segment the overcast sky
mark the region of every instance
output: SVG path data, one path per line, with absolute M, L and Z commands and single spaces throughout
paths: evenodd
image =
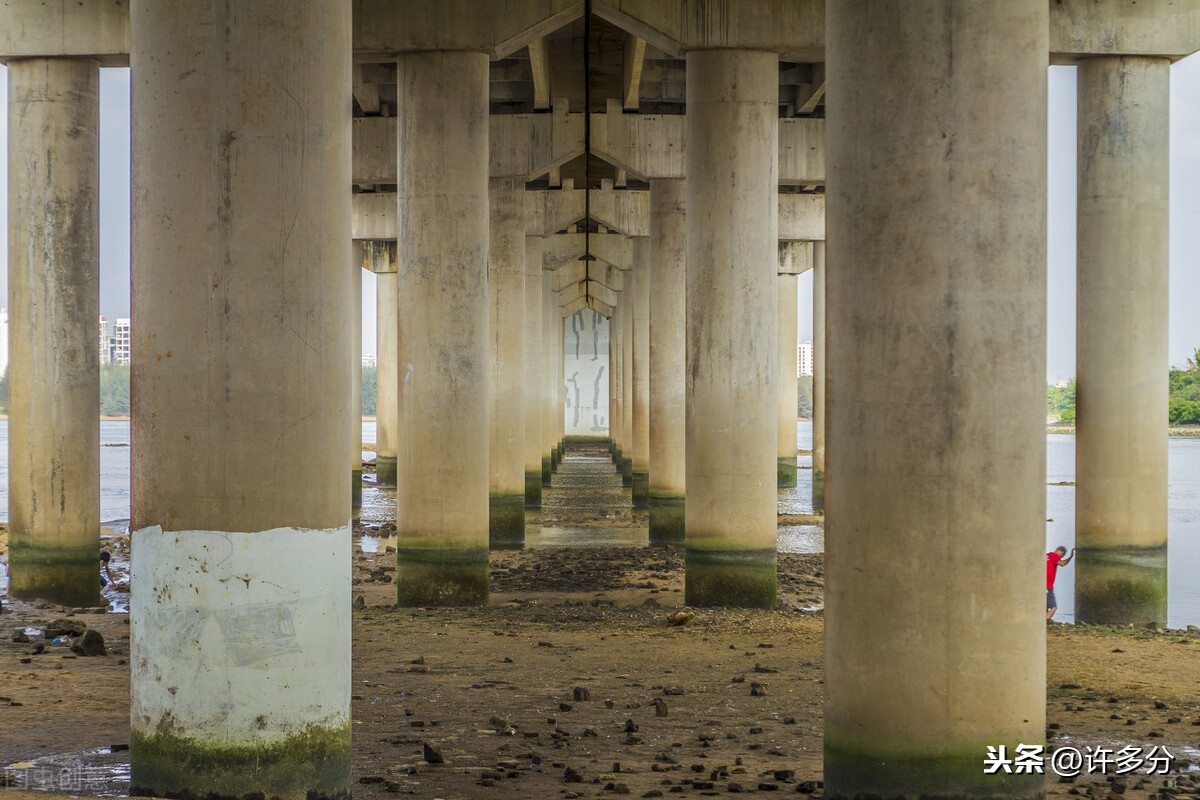
M 1176 63 L 1171 70 L 1170 364 L 1179 365 L 1200 345 L 1200 55 Z M 1074 376 L 1075 346 L 1075 68 L 1052 67 L 1049 82 L 1049 276 L 1048 309 L 1049 330 L 1047 380 L 1052 382 Z M 100 312 L 111 319 L 129 315 L 129 72 L 125 69 L 101 69 Z M 375 279 L 370 273 L 363 273 L 363 352 L 375 353 Z M 800 277 L 799 338 L 811 338 L 811 273 Z M 7 299 L 7 228 L 0 222 L 0 290 Z M 0 221 L 7 219 L 7 158 L 0 158 Z M 0 66 L 0 109 L 7 109 L 7 69 Z M 7 153 L 7 113 L 0 113 L 0 153 Z

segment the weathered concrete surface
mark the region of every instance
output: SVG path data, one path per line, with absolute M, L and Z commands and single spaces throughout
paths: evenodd
M 824 509 L 824 490 L 826 451 L 826 378 L 827 372 L 826 345 L 826 287 L 827 283 L 826 260 L 826 246 L 824 240 L 813 244 L 813 293 L 812 308 L 813 330 L 813 380 L 812 387 L 813 409 L 812 488 L 813 507 L 815 512 L 822 513 Z
M 1042 577 L 1045 533 L 1046 169 L 1047 3 L 1043 0 L 1015 0 L 1001 4 L 924 0 L 889 5 L 833 0 L 828 4 L 829 80 L 830 172 L 840 177 L 829 185 L 827 302 L 826 631 L 825 796 L 975 796 L 1041 798 L 1046 788 L 1043 774 L 985 775 L 980 763 L 987 746 L 1041 743 L 1044 737 L 1045 643 Z M 970 560 L 970 569 L 956 568 L 959 555 Z
M 1092 58 L 1081 62 L 1078 72 L 1078 183 L 1077 352 L 1076 543 L 1079 549 L 1076 584 L 1076 620 L 1111 624 L 1167 622 L 1167 421 L 1168 387 L 1163 377 L 1168 369 L 1168 206 L 1169 60 L 1162 58 Z
M 648 237 L 639 237 L 634 240 L 634 250 L 637 266 L 629 274 L 633 279 L 632 291 L 624 294 L 633 311 L 633 454 L 632 477 L 632 505 L 637 508 L 647 507 L 649 495 L 649 477 L 651 469 L 649 445 L 650 366 L 650 297 L 649 293 L 651 248 Z
M 129 62 L 129 0 L 77 0 L 67 3 L 38 0 L 4 0 L 0 5 L 0 61 L 30 57 L 77 57 L 93 59 L 104 66 L 127 66 Z
M 553 278 L 551 271 L 544 269 L 542 281 L 542 334 L 541 339 L 542 375 L 540 383 L 542 419 L 541 434 L 542 488 L 550 486 L 554 463 L 554 454 L 557 426 L 554 415 L 555 409 L 557 370 L 554 363 L 555 348 L 553 340 L 556 335 L 561 336 L 561 319 L 554 303 Z M 545 250 L 543 256 L 545 264 Z
M 779 487 L 795 487 L 797 482 L 797 429 L 798 407 L 797 358 L 798 294 L 796 275 L 780 273 L 777 278 L 779 331 L 778 340 L 779 377 L 777 439 L 777 478 Z
M 98 562 L 99 544 L 99 384 L 96 320 L 98 316 L 98 125 L 98 65 L 89 59 L 34 59 L 9 62 L 8 221 L 9 361 L 8 376 L 10 593 L 15 598 L 48 600 L 70 606 L 93 606 L 100 603 Z
M 134 581 L 141 584 L 132 611 L 131 757 L 133 791 L 150 795 L 279 796 L 291 800 L 345 796 L 350 791 L 349 600 L 349 494 L 346 490 L 351 366 L 350 206 L 329 199 L 343 195 L 350 179 L 351 23 L 348 2 L 294 6 L 275 0 L 234 8 L 204 0 L 166 4 L 134 1 L 131 13 L 133 96 L 133 308 L 132 398 Z
M 778 127 L 777 120 L 778 59 L 770 52 L 713 50 L 690 52 L 687 57 L 688 142 L 687 225 L 686 521 L 687 573 L 686 601 L 691 605 L 772 606 L 776 596 L 776 414 L 778 373 L 776 288 Z
M 624 457 L 620 467 L 623 485 L 632 487 L 633 477 L 633 462 L 636 449 L 635 432 L 635 398 L 634 333 L 636 312 L 632 292 L 623 292 L 620 315 L 622 330 L 621 338 L 622 396 L 622 446 Z M 629 280 L 634 280 L 631 270 Z
M 542 393 L 541 384 L 543 377 L 542 328 L 543 238 L 539 236 L 525 236 L 524 340 L 523 385 L 525 422 L 524 455 L 525 508 L 540 507 L 542 498 L 541 454 L 542 450 Z M 529 206 L 527 201 L 525 207 L 527 215 Z
M 376 273 L 377 333 L 376 412 L 377 426 L 376 449 L 376 480 L 379 485 L 395 486 L 397 478 L 397 450 L 399 429 L 398 382 L 398 360 L 397 339 L 399 329 L 397 315 L 398 300 L 397 273 L 381 273 Z
M 1101 55 L 1157 56 L 1177 60 L 1200 50 L 1200 7 L 1185 0 L 1056 0 L 1050 3 L 1050 42 L 1051 62 L 1057 64 L 1076 63 L 1087 57 Z
M 604 437 L 608 435 L 609 395 L 610 325 L 606 318 L 591 309 L 584 309 L 565 320 L 564 353 L 566 436 Z
M 685 374 L 686 370 L 686 188 L 683 180 L 657 179 L 651 182 L 650 244 L 650 373 L 649 442 L 651 467 L 649 485 L 649 536 L 651 544 L 682 544 L 684 540 L 684 506 L 686 482 Z
M 362 353 L 361 342 L 362 274 L 360 246 L 353 243 L 350 262 L 350 320 L 351 332 L 348 358 L 351 366 L 348 443 L 351 467 L 351 506 L 358 509 L 361 505 L 362 475 Z
M 487 86 L 488 60 L 484 53 L 437 52 L 403 53 L 398 59 L 399 229 L 405 233 L 400 239 L 398 366 L 399 436 L 397 460 L 398 589 L 400 603 L 407 605 L 466 605 L 487 603 L 489 459 L 481 444 L 488 441 L 488 243 L 489 239 Z

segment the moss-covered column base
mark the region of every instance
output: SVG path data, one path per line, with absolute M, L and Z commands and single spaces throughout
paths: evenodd
M 557 446 L 551 451 L 550 458 L 550 463 L 551 473 L 556 472 L 561 460 Z
M 871 742 L 838 746 L 840 738 L 826 726 L 824 760 L 824 794 L 829 799 L 864 800 L 868 798 L 972 798 L 1019 799 L 1036 800 L 1044 797 L 1046 776 L 1042 774 L 984 774 L 984 760 L 988 754 L 987 745 L 1006 745 L 1008 754 L 1015 754 L 1017 744 L 1042 744 L 1034 741 L 1008 742 L 1001 737 L 969 747 L 959 742 L 952 743 L 952 750 L 934 755 L 907 756 Z
M 815 468 L 812 471 L 812 497 L 814 512 L 823 513 L 825 501 L 824 478 L 824 470 Z
M 536 471 L 526 471 L 525 476 L 525 485 L 524 504 L 526 508 L 537 508 L 541 507 L 542 501 L 542 473 L 540 469 Z
M 614 443 L 610 449 L 613 463 L 619 467 L 623 460 L 623 454 L 619 446 Z
M 723 551 L 699 550 L 689 548 L 686 552 L 685 569 L 685 601 L 687 605 L 701 606 L 756 608 L 773 608 L 776 602 L 777 584 L 776 555 L 775 550 L 751 551 Z
M 621 474 L 623 487 L 631 487 L 633 482 L 633 463 L 631 458 L 622 458 L 618 466 Z
M 1076 556 L 1075 615 L 1078 622 L 1113 625 L 1157 623 L 1165 625 L 1167 616 L 1167 547 L 1156 548 L 1079 549 Z
M 632 507 L 637 508 L 644 508 L 648 507 L 649 501 L 649 473 L 648 469 L 638 468 L 633 468 L 631 474 L 632 498 Z
M 362 474 L 361 469 L 352 470 L 351 483 L 351 492 L 352 508 L 361 508 Z
M 683 495 L 667 494 L 651 490 L 648 497 L 649 521 L 649 544 L 654 545 L 682 545 L 685 540 L 685 499 Z
M 377 485 L 386 486 L 395 486 L 397 483 L 397 460 L 396 456 L 387 456 L 377 455 L 376 462 L 376 481 Z
M 777 460 L 777 486 L 781 488 L 788 488 L 797 486 L 797 469 L 796 458 L 794 457 L 779 457 Z
M 519 549 L 523 547 L 525 535 L 525 494 L 502 495 L 489 494 L 489 544 L 492 549 Z
M 398 605 L 404 607 L 427 606 L 480 606 L 488 603 L 488 551 L 458 551 L 400 550 L 398 554 Z
M 335 728 L 311 726 L 300 732 L 269 743 L 249 744 L 207 742 L 163 732 L 148 734 L 136 730 L 131 732 L 131 794 L 159 797 L 214 800 L 270 797 L 285 800 L 332 800 L 350 797 L 351 733 L 349 724 Z
M 97 528 L 94 545 L 57 548 L 40 547 L 27 545 L 14 537 L 11 541 L 9 556 L 10 585 L 9 596 L 23 600 L 45 599 L 50 602 L 72 607 L 94 607 L 106 604 L 100 593 L 99 532 Z
M 553 468 L 551 458 L 548 456 L 544 456 L 542 460 L 541 483 L 542 487 L 552 487 L 552 482 Z

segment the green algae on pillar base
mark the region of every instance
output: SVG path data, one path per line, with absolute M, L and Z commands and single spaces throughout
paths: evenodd
M 525 476 L 525 487 L 524 504 L 526 508 L 540 508 L 542 503 L 542 473 L 539 469 L 538 471 L 526 471 Z
M 650 490 L 648 498 L 649 520 L 649 544 L 654 545 L 682 545 L 685 540 L 685 497 L 681 495 L 660 493 Z
M 337 727 L 309 726 L 302 731 L 272 742 L 254 743 L 214 743 L 164 732 L 147 733 L 133 729 L 130 740 L 131 794 L 172 798 L 204 798 L 214 800 L 269 797 L 284 800 L 340 800 L 350 798 L 351 760 L 351 731 L 348 723 Z
M 795 487 L 797 484 L 797 466 L 795 457 L 781 457 L 777 459 L 777 486 L 781 488 Z
M 633 463 L 631 458 L 622 457 L 619 467 L 621 474 L 623 487 L 628 487 L 632 486 L 633 467 Z
M 1159 623 L 1165 625 L 1167 614 L 1167 547 L 1156 548 L 1078 549 L 1075 561 L 1075 617 L 1077 622 L 1112 625 Z
M 1045 776 L 1041 774 L 984 774 L 984 761 L 988 746 L 1005 745 L 1009 754 L 1015 753 L 1017 744 L 1042 745 L 1042 740 L 1008 741 L 1002 734 L 985 742 L 967 743 L 957 740 L 947 743 L 935 753 L 912 753 L 906 742 L 892 744 L 873 741 L 867 736 L 841 735 L 832 725 L 826 724 L 824 738 L 824 794 L 831 800 L 874 797 L 901 798 L 1005 798 L 1039 800 L 1045 796 Z
M 644 508 L 648 506 L 649 496 L 649 473 L 647 469 L 633 468 L 631 474 L 632 496 L 632 507 L 637 508 Z
M 548 487 L 552 486 L 552 479 L 553 469 L 551 459 L 548 455 L 542 458 L 541 487 Z
M 695 606 L 754 608 L 774 608 L 777 596 L 777 558 L 775 550 L 723 551 L 687 547 L 685 559 L 685 604 Z
M 376 479 L 377 485 L 395 486 L 397 483 L 397 460 L 396 456 L 383 456 L 377 455 L 376 462 Z
M 499 495 L 493 494 L 489 496 L 489 542 L 491 549 L 520 549 L 524 546 L 525 532 L 525 494 L 516 495 Z
M 94 546 L 81 547 L 73 544 L 68 547 L 56 548 L 26 544 L 16 537 L 10 538 L 9 567 L 10 580 L 8 596 L 22 600 L 44 599 L 52 603 L 73 607 L 94 607 L 106 604 L 101 594 L 99 564 L 100 538 L 97 530 Z
M 361 508 L 362 477 L 362 473 L 361 469 L 352 470 L 351 492 L 352 508 Z
M 814 468 L 812 471 L 812 497 L 814 512 L 823 513 L 825 500 L 824 481 L 824 471 L 819 469 Z
M 397 557 L 397 579 L 398 605 L 402 607 L 431 606 L 479 606 L 487 604 L 489 595 L 488 580 L 488 550 L 470 551 L 426 549 L 415 550 L 399 550 Z

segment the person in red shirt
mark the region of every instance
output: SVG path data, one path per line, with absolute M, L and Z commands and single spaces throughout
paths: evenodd
M 1057 609 L 1057 603 L 1054 591 L 1054 584 L 1058 567 L 1068 565 L 1075 555 L 1075 548 L 1072 548 L 1068 556 L 1066 547 L 1060 546 L 1053 551 L 1046 554 L 1047 571 L 1047 608 L 1046 619 L 1048 620 L 1052 618 Z

